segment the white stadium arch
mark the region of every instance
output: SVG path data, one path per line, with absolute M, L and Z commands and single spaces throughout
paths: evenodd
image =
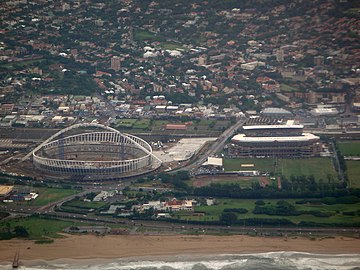
M 73 176 L 77 176 L 85 178 L 103 179 L 110 178 L 122 178 L 145 173 L 156 169 L 161 166 L 162 161 L 153 154 L 151 146 L 144 140 L 133 135 L 122 133 L 115 129 L 110 127 L 95 123 L 82 123 L 70 126 L 58 132 L 50 137 L 25 156 L 22 161 L 28 159 L 32 156 L 33 162 L 36 168 L 46 173 L 53 174 Z M 98 131 L 83 133 L 69 136 L 62 138 L 58 138 L 71 129 L 92 127 L 102 129 L 106 131 Z M 107 160 L 95 159 L 101 153 L 112 155 L 112 159 Z M 77 153 L 84 153 L 90 153 L 91 159 L 82 159 L 77 158 Z M 120 155 L 121 152 L 123 157 L 113 158 Z M 65 156 L 64 152 L 68 153 Z

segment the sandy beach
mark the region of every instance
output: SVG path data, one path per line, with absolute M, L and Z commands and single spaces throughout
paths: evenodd
M 240 235 L 228 236 L 214 236 L 204 235 L 200 236 L 182 235 L 154 236 L 139 235 L 113 236 L 106 236 L 84 235 L 80 236 L 68 235 L 64 238 L 56 239 L 54 243 L 50 244 L 36 244 L 32 241 L 16 240 L 0 241 L 0 261 L 4 262 L 13 260 L 14 254 L 19 250 L 21 260 L 44 260 L 67 259 L 102 259 L 148 256 L 160 256 L 184 254 L 226 254 L 253 253 L 283 251 L 290 251 L 331 254 L 360 254 L 360 239 L 342 237 L 330 238 L 320 238 L 313 240 L 303 237 L 290 238 L 282 237 L 253 237 Z

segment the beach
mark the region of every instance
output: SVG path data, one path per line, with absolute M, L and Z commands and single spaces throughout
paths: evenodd
M 105 236 L 85 235 L 64 235 L 64 237 L 55 239 L 54 243 L 48 244 L 35 244 L 33 241 L 13 239 L 0 242 L 0 261 L 5 262 L 12 262 L 14 255 L 19 249 L 20 260 L 47 260 L 45 261 L 60 259 L 101 259 L 124 258 L 148 256 L 159 256 L 207 254 L 237 254 L 287 251 L 288 252 L 302 252 L 322 254 L 360 254 L 360 239 L 344 237 L 313 238 L 301 237 L 255 237 L 240 235 L 222 236 L 200 235 L 118 235 L 114 236 L 110 235 Z

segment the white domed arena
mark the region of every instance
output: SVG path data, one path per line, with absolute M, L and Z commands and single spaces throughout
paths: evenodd
M 87 181 L 119 179 L 144 174 L 153 171 L 161 166 L 161 160 L 152 154 L 152 147 L 145 140 L 129 134 L 122 133 L 117 130 L 107 126 L 93 123 L 84 123 L 71 126 L 60 131 L 52 136 L 36 148 L 28 155 L 33 157 L 33 163 L 36 169 L 47 175 L 61 177 L 65 179 L 82 180 Z M 97 128 L 94 130 L 63 136 L 70 131 L 77 131 L 83 128 Z

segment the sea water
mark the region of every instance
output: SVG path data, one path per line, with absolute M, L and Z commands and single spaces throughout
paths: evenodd
M 24 262 L 25 266 L 18 267 L 19 269 L 26 270 L 55 270 L 59 269 L 94 270 L 237 270 L 318 270 L 360 270 L 360 254 L 353 254 L 331 255 L 293 252 L 271 252 L 269 253 L 247 254 L 201 255 L 188 256 L 150 257 L 135 258 L 129 259 L 95 260 L 88 261 L 86 260 L 69 260 L 41 261 L 29 263 Z M 0 269 L 11 269 L 11 265 L 0 265 Z

